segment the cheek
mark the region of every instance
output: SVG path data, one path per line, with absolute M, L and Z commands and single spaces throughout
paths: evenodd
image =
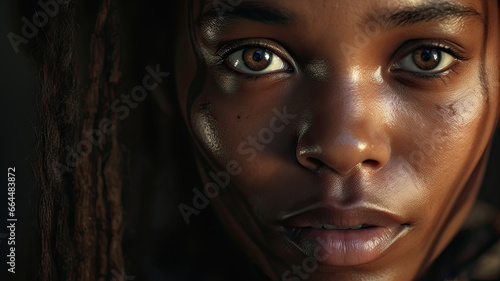
M 202 92 L 195 100 L 188 113 L 191 117 L 191 122 L 196 138 L 202 141 L 210 156 L 214 157 L 221 161 L 226 161 L 236 159 L 247 161 L 254 158 L 256 153 L 279 149 L 285 131 L 285 127 L 291 128 L 293 117 L 286 108 L 290 101 L 283 98 L 291 87 L 286 83 L 278 87 L 279 81 L 275 83 L 269 83 L 264 79 L 255 81 L 240 77 L 232 71 L 209 69 L 207 78 Z
M 209 109 L 203 109 L 198 112 L 194 114 L 193 121 L 193 127 L 196 136 L 201 142 L 207 150 L 211 152 L 211 154 L 218 158 L 222 159 L 227 157 L 227 149 L 224 144 L 220 136 L 220 132 L 219 125 L 217 121 L 211 113 Z M 207 102 L 204 106 L 211 106 Z
M 394 171 L 403 167 L 408 176 L 399 178 L 413 178 L 413 182 L 421 184 L 418 188 L 410 187 L 407 192 L 421 199 L 422 207 L 421 211 L 431 214 L 440 214 L 435 209 L 442 211 L 449 206 L 454 205 L 454 200 L 462 191 L 483 153 L 489 140 L 491 125 L 491 116 L 486 96 L 480 89 L 474 90 L 465 87 L 458 93 L 463 93 L 454 101 L 439 103 L 427 107 L 426 113 L 419 110 L 412 111 L 412 116 L 419 116 L 412 119 L 400 118 L 410 120 L 410 124 L 403 122 L 397 130 L 405 134 L 395 133 L 398 137 L 393 148 L 400 147 L 395 153 L 399 155 L 396 159 Z
M 231 184 L 239 190 L 254 209 L 263 216 L 270 214 L 269 210 L 258 211 L 261 207 L 278 205 L 277 200 L 287 199 L 282 195 L 290 191 L 291 186 L 299 186 L 291 182 L 287 182 L 299 167 L 295 158 L 294 136 L 296 119 L 298 118 L 288 100 L 283 97 L 289 87 L 282 87 L 280 91 L 275 88 L 272 92 L 256 83 L 251 87 L 238 85 L 239 90 L 236 95 L 227 94 L 215 78 L 209 77 L 204 91 L 196 100 L 192 109 L 192 124 L 194 137 L 200 142 L 202 151 L 207 159 L 212 163 L 211 167 L 205 167 L 203 173 L 208 174 L 210 169 L 218 170 L 224 168 L 229 162 L 237 162 L 242 172 L 236 176 L 231 177 Z M 225 193 L 220 197 L 224 198 L 231 195 Z M 237 201 L 234 197 L 227 200 Z M 296 192 L 305 192 L 297 188 Z M 288 190 L 282 190 L 286 186 Z
M 276 106 L 269 104 L 261 103 L 261 99 L 254 101 L 248 100 L 244 97 L 249 95 L 243 90 L 236 96 L 228 96 L 216 90 L 212 91 L 208 86 L 206 91 L 197 98 L 193 106 L 191 121 L 195 138 L 203 144 L 203 148 L 209 157 L 221 162 L 235 160 L 252 165 L 257 161 L 260 165 L 264 163 L 266 157 L 284 153 L 284 149 L 292 149 L 285 145 L 291 136 L 292 122 L 295 116 L 289 112 L 287 106 Z

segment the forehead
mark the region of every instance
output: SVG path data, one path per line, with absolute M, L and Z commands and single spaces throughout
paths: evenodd
M 200 0 L 202 5 L 197 20 L 201 27 L 205 27 L 222 32 L 234 22 L 245 23 L 237 26 L 246 30 L 253 29 L 264 31 L 268 27 L 281 29 L 284 34 L 294 34 L 314 41 L 326 34 L 334 40 L 339 40 L 338 35 L 352 33 L 355 28 L 365 29 L 373 24 L 385 31 L 397 30 L 402 31 L 408 28 L 422 28 L 426 30 L 440 26 L 441 29 L 456 30 L 473 26 L 477 28 L 485 27 L 489 16 L 484 12 L 493 10 L 497 13 L 497 9 L 488 9 L 487 5 L 494 6 L 495 0 L 361 0 L 352 1 L 336 0 L 229 0 L 222 1 L 207 0 Z M 265 25 L 259 27 L 253 26 L 254 23 Z M 426 24 L 425 28 L 419 24 Z
M 488 0 L 408 0 L 404 1 L 398 0 L 359 0 L 355 1 L 335 0 L 236 0 L 228 1 L 200 0 L 203 14 L 217 13 L 218 17 L 230 18 L 241 16 L 254 16 L 270 22 L 288 23 L 293 22 L 302 23 L 306 21 L 323 20 L 325 15 L 331 23 L 341 24 L 346 21 L 350 23 L 358 22 L 372 18 L 380 18 L 388 20 L 392 17 L 395 22 L 407 20 L 413 12 L 412 20 L 417 20 L 423 11 L 426 17 L 432 17 L 439 20 L 470 16 L 482 17 L 483 9 Z

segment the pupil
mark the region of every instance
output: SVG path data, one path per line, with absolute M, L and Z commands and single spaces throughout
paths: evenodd
M 262 60 L 262 52 L 260 51 L 256 51 L 253 56 L 253 60 L 259 62 Z
M 427 62 L 433 60 L 438 60 L 439 58 L 437 50 L 427 50 L 423 52 L 422 53 L 421 58 L 422 60 Z
M 413 60 L 416 65 L 419 69 L 426 70 L 433 70 L 439 65 L 441 61 L 441 54 L 439 50 L 435 49 L 419 49 L 413 53 Z
M 271 64 L 272 60 L 272 54 L 269 50 L 257 47 L 254 47 L 245 49 L 242 55 L 243 56 L 243 60 L 246 66 L 251 70 L 256 71 L 260 71 L 265 69 Z

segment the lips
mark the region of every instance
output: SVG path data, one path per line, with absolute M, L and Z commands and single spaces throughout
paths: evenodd
M 320 229 L 339 230 L 344 230 L 351 229 L 355 230 L 368 227 L 372 227 L 367 225 L 362 224 L 358 225 L 345 227 L 333 225 L 331 225 L 325 224 L 327 225 L 323 225 L 311 226 L 311 228 Z
M 376 260 L 382 256 L 392 244 L 406 233 L 409 227 L 401 217 L 380 208 L 369 206 L 367 207 L 341 208 L 333 207 L 320 207 L 284 215 L 280 223 L 283 227 L 285 235 L 303 252 L 316 258 L 319 263 L 335 266 L 351 266 L 365 264 Z

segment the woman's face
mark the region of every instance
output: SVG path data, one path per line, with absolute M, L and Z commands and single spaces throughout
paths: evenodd
M 206 197 L 233 238 L 257 265 L 274 280 L 364 280 L 368 278 L 387 280 L 412 279 L 440 253 L 457 231 L 473 203 L 480 184 L 489 144 L 499 113 L 499 30 L 497 1 L 385 0 L 336 1 L 332 0 L 214 1 L 206 0 L 183 5 L 181 21 L 183 28 L 178 40 L 175 71 L 179 98 L 185 120 L 197 148 L 197 163 L 206 185 L 198 189 L 206 195 L 193 192 L 193 200 L 178 207 L 188 223 L 206 206 Z

